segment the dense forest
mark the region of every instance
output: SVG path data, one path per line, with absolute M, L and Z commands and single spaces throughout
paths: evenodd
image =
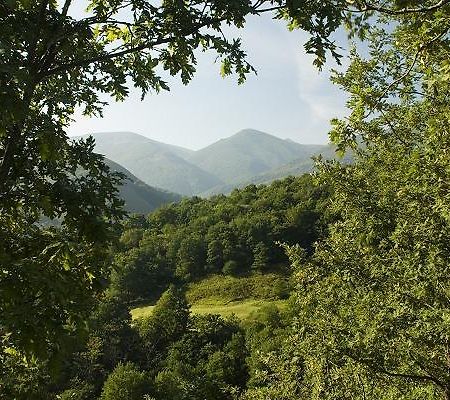
M 450 2 L 446 0 L 287 2 L 279 0 L 162 2 L 155 6 L 145 1 L 90 1 L 89 15 L 76 19 L 68 13 L 72 1 L 0 1 L 0 270 L 0 400 L 78 400 L 205 399 L 244 400 L 343 399 L 450 400 Z M 342 26 L 356 43 L 345 56 L 345 72 L 333 71 L 332 81 L 347 93 L 348 116 L 333 120 L 329 136 L 339 153 L 352 152 L 352 163 L 317 158 L 315 174 L 277 181 L 268 186 L 251 186 L 208 199 L 188 198 L 145 215 L 126 215 L 118 193 L 123 175 L 112 172 L 95 149 L 93 138 L 70 141 L 65 132 L 78 106 L 88 114 L 102 114 L 101 92 L 123 101 L 131 82 L 145 94 L 169 89 L 161 69 L 188 83 L 195 73 L 197 48 L 217 52 L 223 76 L 235 74 L 241 84 L 252 70 L 239 41 L 227 37 L 222 30 L 223 23 L 244 28 L 247 17 L 268 14 L 310 34 L 305 46 L 317 67 L 326 67 L 327 56 L 341 61 L 343 53 L 331 37 Z M 57 226 L 41 225 L 42 218 L 61 221 Z M 123 29 L 122 12 L 130 12 Z
M 185 199 L 178 203 L 162 207 L 146 217 L 136 216 L 126 221 L 119 245 L 114 257 L 115 268 L 112 274 L 110 290 L 119 295 L 128 303 L 143 300 L 156 301 L 169 283 L 179 284 L 200 279 L 210 274 L 240 275 L 273 271 L 286 274 L 289 270 L 289 261 L 281 244 L 300 244 L 308 253 L 312 252 L 312 245 L 325 227 L 323 214 L 327 195 L 326 187 L 315 187 L 310 176 L 306 175 L 300 178 L 289 178 L 266 187 L 249 186 L 241 190 L 236 190 L 229 196 L 217 196 L 207 200 L 197 198 Z
M 288 303 L 281 309 L 269 302 L 243 322 L 233 316 L 226 318 L 212 314 L 198 315 L 191 313 L 186 298 L 187 287 L 211 275 L 218 277 L 215 288 L 208 285 L 219 296 L 228 296 L 233 291 L 242 291 L 241 296 L 265 298 L 269 300 L 288 299 L 291 290 L 288 278 L 291 272 L 285 246 L 300 244 L 306 254 L 312 254 L 314 241 L 325 234 L 327 218 L 332 218 L 326 210 L 329 194 L 325 185 L 316 185 L 310 175 L 273 182 L 270 186 L 249 186 L 228 196 L 221 195 L 208 199 L 193 198 L 162 207 L 146 216 L 134 214 L 124 221 L 119 242 L 111 248 L 109 258 L 113 266 L 107 289 L 97 303 L 89 321 L 89 333 L 81 340 L 72 344 L 72 356 L 64 359 L 64 371 L 57 380 L 50 379 L 50 364 L 37 364 L 33 376 L 23 374 L 23 380 L 32 379 L 27 385 L 17 385 L 18 370 L 8 370 L 8 362 L 14 363 L 14 353 L 6 359 L 2 387 L 5 397 L 48 399 L 59 395 L 61 399 L 142 399 L 144 394 L 157 399 L 226 399 L 242 394 L 247 387 L 259 386 L 262 365 L 260 349 L 272 350 L 276 348 L 287 331 L 290 311 Z M 150 315 L 132 321 L 129 309 L 143 303 L 155 304 Z M 253 288 L 249 283 L 252 276 L 267 277 L 255 280 L 264 288 Z M 222 295 L 219 291 L 227 282 L 226 276 L 236 277 Z M 198 285 L 195 292 L 200 298 L 205 296 Z M 246 287 L 238 288 L 245 281 Z

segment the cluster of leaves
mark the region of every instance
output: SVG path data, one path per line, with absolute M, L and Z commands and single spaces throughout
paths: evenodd
M 186 199 L 179 203 L 166 206 L 148 215 L 146 219 L 139 217 L 128 221 L 121 239 L 121 248 L 115 256 L 115 268 L 112 274 L 110 290 L 114 295 L 123 297 L 124 301 L 147 300 L 156 300 L 169 282 L 179 281 L 190 282 L 210 274 L 240 275 L 252 272 L 260 273 L 275 270 L 286 272 L 287 258 L 279 242 L 290 244 L 299 243 L 310 252 L 324 226 L 323 210 L 328 194 L 325 187 L 314 187 L 311 176 L 306 175 L 298 178 L 288 178 L 270 185 L 257 187 L 252 185 L 240 190 L 235 190 L 230 196 L 218 196 L 207 200 L 198 198 Z

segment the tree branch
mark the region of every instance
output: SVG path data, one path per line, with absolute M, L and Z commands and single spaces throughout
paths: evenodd
M 71 4 L 72 0 L 66 0 L 63 6 L 62 11 L 61 13 L 64 18 L 67 16 L 68 10 Z
M 94 57 L 76 61 L 53 68 L 44 73 L 43 74 L 43 78 L 78 67 L 84 67 L 90 64 L 114 59 L 119 57 L 155 47 L 160 45 L 169 43 L 177 39 L 173 35 L 165 38 L 160 38 L 156 40 L 143 43 L 141 45 L 132 47 L 119 51 L 105 54 Z M 209 19 L 195 26 L 189 30 L 181 34 L 181 36 L 186 37 L 195 33 L 200 29 L 214 23 L 222 22 L 225 18 L 218 19 Z
M 416 52 L 411 63 L 404 73 L 400 77 L 396 79 L 388 85 L 378 97 L 375 102 L 375 105 L 371 107 L 367 115 L 364 116 L 367 118 L 374 111 L 378 104 L 390 91 L 393 88 L 399 84 L 410 75 L 412 71 L 415 66 L 420 55 L 425 49 L 435 42 L 440 39 L 448 33 L 450 27 L 446 27 L 444 31 L 437 35 L 427 42 L 422 44 Z
M 382 368 L 375 367 L 375 369 L 372 365 L 372 367 L 375 371 L 391 377 L 407 379 L 417 381 L 425 381 L 432 382 L 442 389 L 446 388 L 445 384 L 438 379 L 432 376 L 428 375 L 420 375 L 404 373 L 400 373 L 390 372 Z
M 353 360 L 366 366 L 371 369 L 375 372 L 383 374 L 392 377 L 396 378 L 400 378 L 417 381 L 422 381 L 431 382 L 443 389 L 447 388 L 446 387 L 445 383 L 441 381 L 435 377 L 430 375 L 426 375 L 410 373 L 391 372 L 380 366 L 372 361 L 364 360 L 354 356 L 349 352 L 345 352 L 347 356 Z M 424 367 L 419 366 L 420 369 Z
M 375 5 L 375 4 L 365 2 L 365 7 L 359 10 L 363 12 L 371 11 L 375 11 L 391 15 L 401 15 L 415 13 L 424 13 L 431 12 L 435 11 L 444 6 L 450 3 L 450 0 L 442 0 L 437 3 L 433 5 L 428 7 L 408 8 L 408 7 L 396 10 Z

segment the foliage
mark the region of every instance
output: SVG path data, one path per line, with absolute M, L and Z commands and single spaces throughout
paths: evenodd
M 64 371 L 56 381 L 58 388 L 66 389 L 62 395 L 69 396 L 77 396 L 91 400 L 100 394 L 103 382 L 119 363 L 140 362 L 143 358 L 141 341 L 137 332 L 131 328 L 131 317 L 127 308 L 120 299 L 110 298 L 105 298 L 97 304 L 89 319 L 89 334 L 83 341 L 79 343 L 75 353 L 70 358 L 66 359 Z
M 88 400 L 92 397 L 92 392 L 94 391 L 92 386 L 87 384 L 81 384 L 79 387 L 65 390 L 64 392 L 59 395 L 58 400 Z
M 108 377 L 104 385 L 100 400 L 142 400 L 144 395 L 148 394 L 149 386 L 149 382 L 144 373 L 139 371 L 131 362 L 126 364 L 118 364 L 112 373 Z
M 48 389 L 50 381 L 48 364 L 40 362 L 37 360 L 29 360 L 22 354 L 16 350 L 9 347 L 8 351 L 0 355 L 0 400 L 7 400 L 13 399 L 18 400 L 27 400 L 31 398 L 38 400 L 45 400 L 51 398 Z
M 290 256 L 297 270 L 297 347 L 305 361 L 302 397 L 314 399 L 333 399 L 337 398 L 432 399 L 450 397 L 448 352 L 449 290 L 450 193 L 448 184 L 450 180 L 448 72 L 445 67 L 449 56 L 449 16 L 447 7 L 434 9 L 425 15 L 399 16 L 383 22 L 391 23 L 391 29 L 374 28 L 369 35 L 370 44 L 368 60 L 354 52 L 348 71 L 334 79 L 350 93 L 349 104 L 352 110 L 349 120 L 336 122 L 333 138 L 342 145 L 354 144 L 355 136 L 366 144 L 359 151 L 354 165 L 344 166 L 334 163 L 324 163 L 319 179 L 331 184 L 330 209 L 339 217 L 329 228 L 330 235 L 318 245 L 312 259 L 308 260 L 293 247 Z
M 172 285 L 163 294 L 154 307 L 151 315 L 138 321 L 137 328 L 145 349 L 145 356 L 149 367 L 157 368 L 162 359 L 166 356 L 169 346 L 178 340 L 186 331 L 188 327 L 189 317 L 189 308 L 181 289 L 179 289 Z
M 292 339 L 292 316 L 290 310 L 282 311 L 273 304 L 269 304 L 258 311 L 251 320 L 247 321 L 245 325 L 246 331 L 246 341 L 249 352 L 247 363 L 249 370 L 249 379 L 247 383 L 248 388 L 241 398 L 246 400 L 253 399 L 288 399 L 299 398 L 303 369 L 303 360 L 298 354 L 295 343 Z
M 328 194 L 326 186 L 314 186 L 310 175 L 275 182 L 269 186 L 250 186 L 241 190 L 236 190 L 229 196 L 217 196 L 207 200 L 198 198 L 184 199 L 180 203 L 166 206 L 148 215 L 147 220 L 130 221 L 123 231 L 120 250 L 115 257 L 115 267 L 111 279 L 111 291 L 126 301 L 141 300 L 151 301 L 159 296 L 169 282 L 192 282 L 211 274 L 221 272 L 225 275 L 240 276 L 247 274 L 251 271 L 268 273 L 272 271 L 284 274 L 288 260 L 278 241 L 293 244 L 299 242 L 311 253 L 313 244 L 324 231 L 326 222 L 325 207 Z
M 182 338 L 171 347 L 167 358 L 164 363 L 164 370 L 156 377 L 156 383 L 159 388 L 161 398 L 168 399 L 188 398 L 193 399 L 229 399 L 231 393 L 244 387 L 246 380 L 246 373 L 245 361 L 246 353 L 244 339 L 236 322 L 231 320 L 227 321 L 216 315 L 195 316 L 191 321 L 191 329 L 184 334 Z

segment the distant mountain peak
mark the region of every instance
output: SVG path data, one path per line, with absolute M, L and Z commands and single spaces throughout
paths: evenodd
M 260 176 L 296 160 L 305 160 L 309 166 L 311 156 L 322 151 L 327 146 L 315 145 L 302 145 L 290 139 L 283 139 L 255 129 L 246 128 L 227 138 L 222 139 L 202 149 L 195 151 L 153 140 L 141 135 L 131 132 L 103 132 L 91 134 L 96 140 L 95 151 L 117 162 L 148 185 L 187 195 L 199 194 L 222 185 L 231 185 L 244 181 L 248 181 L 256 176 Z
M 230 138 L 237 137 L 248 136 L 246 137 L 253 136 L 265 136 L 272 137 L 278 139 L 278 138 L 268 133 L 254 129 L 248 128 L 247 128 L 239 131 L 230 137 Z

